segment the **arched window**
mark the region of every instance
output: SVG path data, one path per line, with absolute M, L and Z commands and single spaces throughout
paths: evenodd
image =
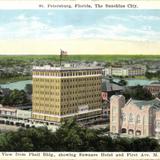
M 133 122 L 133 114 L 131 112 L 129 115 L 129 122 Z
M 126 114 L 124 113 L 123 112 L 121 116 L 123 121 L 126 121 Z
M 147 124 L 147 117 L 145 115 L 143 118 L 143 123 L 146 124 Z
M 126 128 L 122 128 L 121 133 L 127 133 L 127 132 Z
M 159 128 L 160 130 L 160 121 L 156 121 L 156 128 Z
M 141 123 L 140 115 L 137 115 L 137 123 Z

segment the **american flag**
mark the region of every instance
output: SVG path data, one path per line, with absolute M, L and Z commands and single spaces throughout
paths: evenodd
M 60 52 L 61 57 L 62 56 L 67 55 L 67 51 L 65 51 L 61 49 Z

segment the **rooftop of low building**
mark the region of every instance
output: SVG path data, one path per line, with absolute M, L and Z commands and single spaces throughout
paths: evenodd
M 148 85 L 149 86 L 160 86 L 160 82 L 153 82 Z
M 0 105 L 0 110 L 3 111 L 1 110 L 6 111 L 16 111 L 18 109 L 16 107 L 4 106 Z
M 103 79 L 102 82 L 102 91 L 107 91 L 105 92 L 114 91 L 118 91 L 123 90 L 123 87 L 113 82 L 110 82 L 110 80 Z
M 143 65 L 113 65 L 108 67 L 115 69 L 113 68 L 118 69 L 123 69 L 121 68 L 126 69 L 137 69 L 141 68 L 139 69 L 146 67 Z

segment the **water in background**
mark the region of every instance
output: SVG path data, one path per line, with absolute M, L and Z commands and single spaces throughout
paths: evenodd
M 4 84 L 0 84 L 0 87 L 3 88 L 16 89 L 20 90 L 24 89 L 26 84 L 31 84 L 32 82 L 32 80 L 27 80 L 23 81 L 20 81 L 12 83 Z M 126 81 L 128 82 L 127 85 L 128 86 L 144 85 L 148 85 L 153 82 L 158 82 L 158 80 L 149 80 L 135 79 L 127 79 Z M 115 82 L 117 82 L 121 79 L 114 79 Z
M 26 84 L 31 84 L 32 82 L 32 80 L 26 80 L 24 81 L 20 81 L 6 84 L 0 84 L 0 87 L 3 88 L 15 89 L 22 90 L 24 89 Z

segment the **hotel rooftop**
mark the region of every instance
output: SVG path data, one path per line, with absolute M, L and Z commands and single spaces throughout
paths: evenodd
M 61 71 L 67 71 L 74 70 L 72 71 L 76 70 L 74 71 L 83 70 L 94 70 L 98 69 L 96 70 L 103 69 L 102 67 L 87 67 L 89 66 L 85 67 L 78 67 L 80 66 L 76 67 L 63 67 L 65 66 L 57 67 L 53 67 L 49 65 L 44 65 L 46 66 L 33 66 L 33 72 L 35 70 L 39 70 L 46 71 L 44 70 L 49 71 L 56 71 L 54 70 Z

